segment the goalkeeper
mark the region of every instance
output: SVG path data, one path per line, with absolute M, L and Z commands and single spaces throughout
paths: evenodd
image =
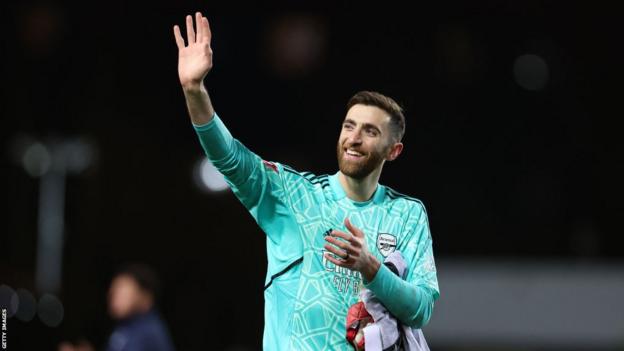
M 421 202 L 378 183 L 385 162 L 395 160 L 401 153 L 405 122 L 402 110 L 393 99 L 375 92 L 358 92 L 349 101 L 336 148 L 339 171 L 329 176 L 297 171 L 286 165 L 263 160 L 232 136 L 214 109 L 203 81 L 212 67 L 211 31 L 207 19 L 197 12 L 194 23 L 192 15 L 186 17 L 186 42 L 178 26 L 174 26 L 174 37 L 179 50 L 178 72 L 192 123 L 207 157 L 224 176 L 236 196 L 248 210 L 265 233 L 268 264 L 265 288 L 265 326 L 262 346 L 266 350 L 352 350 L 345 337 L 347 310 L 357 299 L 362 285 L 374 293 L 392 315 L 404 324 L 416 328 L 424 326 L 430 319 L 435 301 L 439 295 L 432 245 L 425 208 Z M 391 253 L 399 250 L 407 263 L 406 280 L 401 279 L 380 263 Z

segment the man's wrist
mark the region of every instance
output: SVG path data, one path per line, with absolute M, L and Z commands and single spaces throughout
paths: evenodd
M 377 258 L 370 253 L 368 253 L 368 261 L 367 259 L 368 264 L 366 264 L 363 268 L 361 272 L 366 282 L 371 282 L 375 277 L 381 265 Z
M 202 81 L 201 80 L 199 81 L 192 81 L 181 83 L 182 87 L 183 90 L 185 94 L 198 94 L 206 90 L 205 89 L 205 88 Z

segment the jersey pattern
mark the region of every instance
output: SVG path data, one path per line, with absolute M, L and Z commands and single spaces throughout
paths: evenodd
M 439 296 L 431 238 L 425 208 L 419 200 L 401 194 L 386 186 L 378 185 L 372 198 L 365 202 L 354 202 L 347 197 L 339 181 L 339 172 L 332 175 L 317 175 L 307 172 L 300 172 L 286 165 L 263 160 L 230 135 L 216 114 L 213 121 L 203 126 L 195 126 L 201 144 L 210 160 L 223 175 L 233 192 L 266 234 L 266 245 L 268 266 L 265 284 L 265 327 L 262 344 L 265 350 L 352 350 L 345 338 L 347 309 L 358 300 L 358 294 L 364 283 L 361 274 L 335 265 L 324 258 L 324 237 L 334 229 L 349 232 L 344 225 L 345 217 L 365 233 L 368 250 L 382 262 L 387 255 L 396 250 L 400 251 L 407 264 L 406 281 L 425 290 L 435 298 Z
M 414 231 L 409 228 L 415 228 L 420 220 L 425 221 L 424 208 L 421 202 L 398 193 L 387 187 L 379 186 L 373 198 L 382 200 L 357 203 L 335 193 L 336 187 L 340 185 L 336 175 L 331 176 L 325 175 L 316 176 L 307 172 L 300 173 L 285 165 L 281 165 L 284 172 L 293 213 L 298 224 L 303 250 L 303 259 L 293 311 L 289 350 L 352 350 L 345 339 L 345 322 L 347 309 L 357 301 L 362 284 L 362 274 L 335 265 L 324 258 L 324 236 L 329 234 L 332 228 L 348 232 L 344 225 L 344 220 L 348 217 L 354 225 L 365 233 L 368 248 L 381 261 L 391 252 L 398 249 L 406 257 L 415 257 L 419 248 L 419 238 L 412 238 Z M 420 271 L 436 273 L 432 254 L 427 263 L 428 267 L 418 267 Z M 437 290 L 437 281 L 430 281 L 428 285 Z M 427 232 L 426 242 L 431 240 Z

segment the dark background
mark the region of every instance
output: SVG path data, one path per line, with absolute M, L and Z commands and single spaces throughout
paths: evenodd
M 222 349 L 234 345 L 260 349 L 263 323 L 263 285 L 266 261 L 263 234 L 232 194 L 204 194 L 193 182 L 193 166 L 203 155 L 187 115 L 177 76 L 177 52 L 171 26 L 184 23 L 184 16 L 200 9 L 210 20 L 213 33 L 214 68 L 205 81 L 216 109 L 236 138 L 263 157 L 316 173 L 336 172 L 335 145 L 348 98 L 358 90 L 376 90 L 395 98 L 406 109 L 407 127 L 404 155 L 386 166 L 380 182 L 422 200 L 428 209 L 437 260 L 447 257 L 521 257 L 621 261 L 620 228 L 622 164 L 618 106 L 621 102 L 620 57 L 617 11 L 597 3 L 528 1 L 419 4 L 415 8 L 342 3 L 282 2 L 267 8 L 228 8 L 198 1 L 134 3 L 129 1 L 79 2 L 4 2 L 3 6 L 1 116 L 3 217 L 0 232 L 0 283 L 35 291 L 34 278 L 37 227 L 38 179 L 28 176 L 12 151 L 15 138 L 84 137 L 97 147 L 97 161 L 83 173 L 68 177 L 62 290 L 59 295 L 65 309 L 64 321 L 57 328 L 46 327 L 36 318 L 29 322 L 12 321 L 11 345 L 21 350 L 53 349 L 59 341 L 84 336 L 102 346 L 112 325 L 106 316 L 105 293 L 114 268 L 125 262 L 147 262 L 159 272 L 166 286 L 161 306 L 179 350 Z M 311 61 L 290 63 L 279 48 L 279 35 L 300 24 L 317 34 Z M 548 80 L 541 90 L 527 90 L 514 79 L 514 61 L 524 54 L 539 55 L 548 66 Z

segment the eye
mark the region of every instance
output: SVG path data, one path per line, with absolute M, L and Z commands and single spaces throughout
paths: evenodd
M 374 129 L 370 128 L 366 130 L 367 135 L 368 135 L 372 137 L 376 137 L 378 134 L 378 132 Z
M 351 124 L 346 123 L 343 125 L 343 129 L 350 130 L 354 129 L 353 128 L 353 125 Z

